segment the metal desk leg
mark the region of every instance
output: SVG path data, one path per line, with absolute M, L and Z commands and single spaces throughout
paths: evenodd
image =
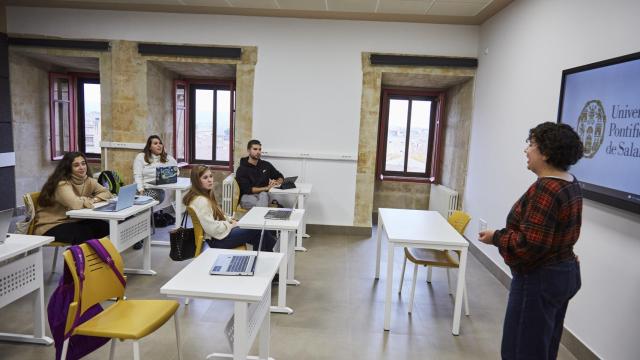
M 310 236 L 306 234 L 306 212 L 304 216 L 303 216 L 301 229 L 298 230 L 296 238 L 296 243 L 295 250 L 298 251 L 307 251 L 307 249 L 303 247 L 302 241 L 303 235 L 304 237 L 308 237 Z M 302 194 L 298 194 L 297 207 L 299 209 L 304 209 L 304 195 Z
M 289 307 L 286 306 L 286 290 L 288 275 L 289 248 L 290 232 L 288 231 L 280 231 L 280 253 L 283 253 L 285 255 L 283 261 L 281 261 L 279 268 L 278 300 L 278 306 L 271 306 L 270 311 L 280 313 L 292 314 L 293 310 Z
M 466 247 L 461 249 L 460 262 L 459 264 L 458 275 L 456 290 L 455 304 L 454 307 L 454 314 L 452 330 L 453 335 L 459 335 L 460 322 L 462 305 L 463 295 L 464 291 L 465 277 L 467 257 L 467 253 L 468 249 Z
M 287 279 L 287 285 L 292 285 L 296 286 L 301 285 L 299 281 L 294 279 L 295 269 L 295 259 L 294 238 L 297 233 L 290 232 L 288 237 L 289 241 L 289 247 L 288 245 L 289 252 L 288 256 Z
M 146 234 L 143 245 L 143 269 L 125 268 L 124 272 L 128 274 L 151 275 L 156 275 L 155 271 L 151 269 L 150 248 L 151 244 L 150 235 L 150 228 L 146 228 Z M 110 232 L 110 239 L 115 245 L 119 252 L 121 252 L 134 244 L 126 242 L 130 239 L 121 238 L 120 233 L 120 227 L 124 226 L 117 221 L 119 220 L 109 220 Z M 150 215 L 152 210 L 149 209 L 134 217 L 135 218 L 144 217 L 145 221 L 149 221 Z M 132 218 L 125 221 L 130 221 Z M 127 246 L 124 249 L 123 246 Z
M 389 242 L 388 245 L 387 273 L 386 283 L 385 300 L 384 328 L 384 330 L 388 331 L 390 330 L 391 314 L 392 289 L 393 277 L 393 270 L 394 250 L 395 248 L 393 243 Z
M 376 264 L 375 279 L 379 279 L 380 272 L 381 252 L 381 240 L 382 234 L 384 230 L 384 226 L 380 215 L 378 212 L 378 218 L 376 239 Z

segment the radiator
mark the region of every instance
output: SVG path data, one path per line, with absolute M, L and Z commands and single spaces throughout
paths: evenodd
M 440 212 L 443 217 L 447 218 L 454 212 L 452 211 L 458 210 L 458 192 L 447 187 L 440 185 L 431 184 L 431 187 L 429 201 L 429 210 L 434 210 Z
M 233 216 L 234 210 L 232 205 L 233 199 L 234 182 L 235 180 L 234 174 L 232 173 L 223 180 L 222 187 L 222 199 L 221 203 L 223 212 L 228 216 Z

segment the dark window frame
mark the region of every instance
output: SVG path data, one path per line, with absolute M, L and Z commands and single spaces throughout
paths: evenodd
M 188 82 L 181 80 L 174 80 L 173 99 L 174 103 L 173 104 L 174 111 L 173 112 L 174 121 L 173 142 L 173 153 L 178 163 L 188 163 L 190 153 L 189 152 L 189 105 L 189 99 Z M 184 157 L 178 157 L 177 139 L 178 133 L 178 122 L 177 113 L 178 109 L 177 96 L 177 91 L 179 86 L 184 86 L 184 105 L 180 109 L 184 111 L 183 118 L 183 126 L 184 130 L 183 137 L 183 149 Z
M 75 84 L 76 84 L 77 110 L 76 120 L 77 124 L 77 135 L 78 149 L 89 159 L 94 159 L 98 160 L 101 158 L 101 154 L 87 153 L 86 150 L 85 118 L 84 103 L 84 96 L 83 85 L 87 83 L 94 84 L 100 84 L 100 79 L 98 74 L 77 74 Z
M 235 108 L 235 98 L 236 94 L 235 83 L 235 79 L 189 79 L 174 81 L 174 141 L 173 146 L 174 154 L 177 154 L 177 143 L 176 139 L 177 127 L 177 104 L 176 95 L 178 86 L 185 86 L 185 108 L 185 134 L 186 138 L 185 145 L 185 151 L 187 167 L 200 164 L 209 166 L 216 170 L 220 170 L 233 171 L 234 162 L 233 155 L 235 120 L 236 109 Z M 217 137 L 217 125 L 214 120 L 212 138 L 212 160 L 195 159 L 195 154 L 195 119 L 195 93 L 196 89 L 226 90 L 231 92 L 230 101 L 230 119 L 229 142 L 229 160 L 215 160 L 215 153 Z M 213 113 L 216 117 L 217 101 L 217 92 L 215 92 L 213 103 L 214 108 Z
M 57 124 L 55 116 L 55 104 L 63 101 L 55 98 L 54 85 L 56 79 L 67 79 L 69 86 L 68 114 L 69 124 L 69 145 L 68 149 L 62 149 L 62 153 L 74 151 L 83 151 L 85 149 L 84 126 L 84 103 L 80 100 L 84 97 L 78 90 L 80 81 L 95 81 L 100 82 L 100 78 L 99 74 L 93 73 L 73 73 L 49 72 L 49 117 L 50 137 L 49 142 L 51 151 L 50 158 L 53 162 L 62 159 L 63 155 L 59 156 L 55 156 L 58 149 L 55 139 L 55 132 Z M 101 155 L 96 156 L 93 154 L 85 154 L 90 162 L 100 162 Z
M 444 122 L 445 92 L 421 89 L 382 88 L 377 154 L 376 171 L 377 178 L 384 181 L 396 181 L 430 183 L 435 183 L 439 181 L 442 130 Z M 431 101 L 431 114 L 428 139 L 427 160 L 424 173 L 406 171 L 408 163 L 408 152 L 410 133 L 411 102 L 409 102 L 404 158 L 404 171 L 386 171 L 386 161 L 388 122 L 390 101 L 395 99 L 408 100 L 426 100 Z

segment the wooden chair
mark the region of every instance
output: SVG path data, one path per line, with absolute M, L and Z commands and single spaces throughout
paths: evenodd
M 29 210 L 29 207 L 33 206 L 33 219 L 32 219 L 27 232 L 28 235 L 33 235 L 35 228 L 35 217 L 39 206 L 38 201 L 41 192 L 31 192 L 23 195 L 23 199 L 26 209 Z M 70 245 L 69 243 L 54 241 L 44 246 L 54 247 L 55 250 L 54 253 L 51 271 L 51 273 L 54 273 L 57 265 L 58 254 L 60 247 L 66 247 Z
M 65 332 L 71 331 L 77 312 L 81 315 L 94 305 L 113 298 L 117 299 L 115 303 L 107 307 L 100 313 L 73 329 L 71 335 L 81 335 L 111 338 L 110 359 L 114 359 L 116 340 L 133 340 L 134 359 L 140 359 L 139 340 L 161 327 L 173 316 L 175 323 L 175 330 L 178 349 L 178 359 L 182 360 L 178 318 L 175 313 L 179 306 L 178 302 L 174 300 L 124 300 L 125 289 L 110 267 L 103 262 L 88 244 L 80 244 L 85 260 L 85 279 L 81 289 L 73 256 L 70 250 L 66 250 L 63 255 L 74 281 L 74 299 L 69 308 L 66 325 Z M 99 240 L 114 260 L 117 269 L 123 273 L 123 259 L 107 237 Z M 61 359 L 65 359 L 68 346 L 69 339 L 65 339 Z
M 407 260 L 411 261 L 414 265 L 412 287 L 408 312 L 412 312 L 418 268 L 419 264 L 428 268 L 427 282 L 431 284 L 432 267 L 441 267 L 446 268 L 449 291 L 452 295 L 452 291 L 449 268 L 459 268 L 459 262 L 460 254 L 458 251 L 436 250 L 432 249 L 412 248 L 405 247 L 404 252 L 405 256 L 403 264 L 399 293 L 401 293 L 402 289 Z M 466 213 L 461 211 L 455 211 L 448 217 L 448 222 L 462 235 L 470 220 L 470 216 Z M 463 286 L 463 294 L 466 316 L 470 315 L 468 304 L 466 282 Z M 457 258 L 452 257 L 452 253 L 457 253 Z

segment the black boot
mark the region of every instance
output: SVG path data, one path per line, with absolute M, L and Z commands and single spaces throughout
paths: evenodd
M 142 240 L 138 242 L 133 245 L 133 249 L 135 250 L 138 250 L 142 249 L 143 245 L 143 241 Z

